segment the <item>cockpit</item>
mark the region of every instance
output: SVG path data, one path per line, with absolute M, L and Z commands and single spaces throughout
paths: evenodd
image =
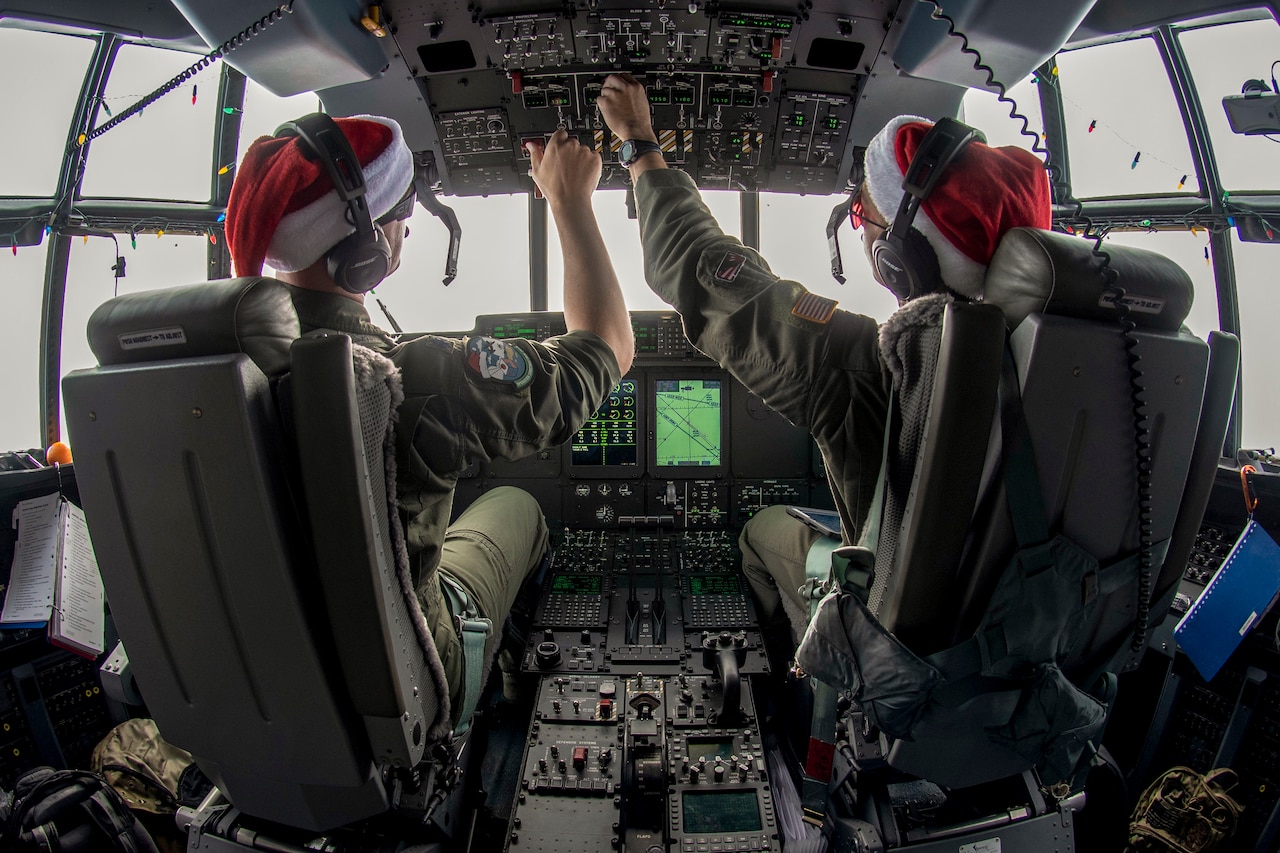
M 0 10 L 0 107 L 21 124 L 0 143 L 0 246 L 12 301 L 0 328 L 10 366 L 0 460 L 0 599 L 0 794 L 37 766 L 102 773 L 157 841 L 197 851 L 809 851 L 1274 850 L 1280 836 L 1280 665 L 1277 661 L 1280 511 L 1268 261 L 1280 222 L 1278 10 L 1244 3 L 1012 2 L 491 0 L 487 2 L 160 2 L 20 2 Z M 250 144 L 311 113 L 392 118 L 410 154 L 410 186 L 388 219 L 408 226 L 398 269 L 362 298 L 377 335 L 315 333 L 276 267 L 246 274 L 228 252 L 230 198 Z M 965 121 L 986 147 L 1011 146 L 1046 163 L 1051 228 L 1012 228 L 984 267 L 984 293 L 910 312 L 861 234 L 869 145 L 900 114 Z M 565 288 L 573 257 L 536 182 L 530 152 L 563 133 L 602 163 L 592 205 L 627 307 L 634 358 L 569 429 L 549 408 L 519 409 L 559 438 L 528 452 L 460 455 L 446 472 L 406 424 L 428 410 L 452 431 L 511 447 L 527 438 L 471 419 L 457 399 L 493 387 L 515 408 L 550 345 L 583 332 Z M 661 298 L 649 200 L 600 104 L 609 75 L 630 75 L 650 112 L 659 162 L 688 176 L 725 243 L 698 262 L 710 294 L 672 307 Z M 542 527 L 510 618 L 486 619 L 473 588 L 445 580 L 424 596 L 415 573 L 448 545 L 422 543 L 422 518 L 489 518 L 495 531 L 524 525 L 504 499 L 517 490 Z M 880 362 L 908 319 L 928 356 L 924 379 L 887 369 L 864 405 L 828 403 L 836 378 L 761 368 L 809 329 L 832 376 L 868 370 L 838 344 L 857 315 Z M 161 807 L 141 809 L 106 754 L 156 755 L 157 742 L 185 753 L 188 786 L 158 775 Z M 751 556 L 769 549 L 761 519 L 802 537 L 811 559 L 768 601 Z M 396 354 L 410 346 L 458 357 L 458 387 L 405 387 Z M 404 478 L 418 466 L 446 485 L 408 512 Z M 794 297 L 756 296 L 724 307 L 762 268 Z M 147 746 L 121 746 L 120 727 L 154 719 Z M 3 820 L 28 821 L 37 801 L 28 782 Z M 560 395 L 579 404 L 601 380 L 585 370 Z M 861 461 L 840 450 L 858 432 L 873 445 Z M 57 570 L 38 582 L 36 547 Z

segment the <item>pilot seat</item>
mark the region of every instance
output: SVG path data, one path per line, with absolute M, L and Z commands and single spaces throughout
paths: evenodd
M 1014 229 L 1004 237 L 987 272 L 984 303 L 950 303 L 936 335 L 937 357 L 927 416 L 920 424 L 891 423 L 885 446 L 915 446 L 914 465 L 885 465 L 866 542 L 836 550 L 831 579 L 814 596 L 818 603 L 796 656 L 799 670 L 815 678 L 813 749 L 830 751 L 830 777 L 807 780 L 809 818 L 840 841 L 832 849 L 961 849 L 999 837 L 1004 851 L 1060 849 L 1085 801 L 1084 784 L 1100 753 L 1120 674 L 1135 667 L 1171 603 L 1202 517 L 1223 445 L 1236 382 L 1238 341 L 1218 331 L 1201 341 L 1182 326 L 1192 300 L 1192 281 L 1174 262 L 1148 251 L 1112 245 L 1095 254 L 1093 240 L 1037 229 Z
M 400 392 L 398 374 L 389 360 L 336 334 L 301 335 L 287 286 L 268 278 L 242 278 L 117 297 L 98 308 L 89 322 L 89 340 L 101 366 L 68 374 L 63 385 L 81 492 L 109 604 L 147 711 L 168 740 L 190 751 L 217 788 L 197 812 L 179 814 L 191 849 L 289 849 L 358 822 L 395 821 L 398 836 L 422 843 L 421 850 L 454 849 L 468 739 L 451 737 L 449 696 L 439 659 L 415 593 L 395 505 L 393 420 Z

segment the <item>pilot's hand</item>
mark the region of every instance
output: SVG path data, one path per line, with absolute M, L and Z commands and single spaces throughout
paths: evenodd
M 600 155 L 568 135 L 564 129 L 558 129 L 544 145 L 534 142 L 525 143 L 533 165 L 530 174 L 551 206 L 585 202 L 589 207 L 592 194 L 598 185 L 602 169 L 602 163 Z
M 602 85 L 601 93 L 596 102 L 606 123 L 616 136 L 623 140 L 634 139 L 643 139 L 656 142 L 657 138 L 653 128 L 649 102 L 643 85 L 629 73 L 610 74 Z

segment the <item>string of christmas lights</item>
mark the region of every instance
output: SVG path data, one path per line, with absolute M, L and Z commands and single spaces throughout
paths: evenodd
M 1118 132 L 1107 122 L 1092 118 L 1086 130 L 1087 136 L 1099 130 L 1106 131 L 1135 153 L 1129 165 L 1131 170 L 1137 169 L 1140 164 L 1148 164 L 1154 161 L 1168 168 L 1171 174 L 1180 175 L 1177 184 L 1177 189 L 1182 190 L 1193 170 L 1185 165 L 1180 166 L 1158 156 L 1150 150 L 1133 142 Z M 1047 82 L 1055 89 L 1059 99 L 1070 104 L 1083 115 L 1088 115 L 1090 111 L 1065 94 L 1056 62 L 1052 67 L 1052 74 Z M 1038 83 L 1038 75 L 1033 75 L 1030 79 L 1033 84 Z

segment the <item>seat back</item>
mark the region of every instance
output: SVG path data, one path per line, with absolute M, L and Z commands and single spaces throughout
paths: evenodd
M 897 541 L 878 555 L 877 571 L 884 586 L 875 616 L 911 651 L 924 658 L 954 649 L 986 627 L 994 594 L 1018 548 L 1004 474 L 1007 452 L 1001 413 L 1001 373 L 1010 369 L 1005 352 L 1006 327 L 1008 343 L 1049 530 L 1077 544 L 1102 567 L 1074 600 L 1062 600 L 1063 614 L 1082 606 L 1087 616 L 1054 661 L 1079 688 L 1092 690 L 1102 672 L 1137 661 L 1126 656 L 1140 621 L 1137 578 L 1122 582 L 1105 570 L 1139 550 L 1139 457 L 1135 435 L 1134 382 L 1140 385 L 1148 421 L 1151 567 L 1148 624 L 1159 621 L 1162 599 L 1175 585 L 1203 511 L 1225 433 L 1238 357 L 1235 339 L 1215 332 L 1208 345 L 1181 327 L 1191 300 L 1191 282 L 1179 267 L 1153 252 L 1110 246 L 1106 249 L 1137 326 L 1126 340 L 1105 290 L 1091 241 L 1040 230 L 1016 229 L 1005 236 L 987 275 L 985 305 L 951 305 L 945 317 L 934 388 L 912 481 L 895 485 L 902 509 Z M 959 788 L 1022 771 L 1037 763 L 1024 754 L 995 745 L 989 735 L 991 703 L 973 702 L 972 725 L 965 725 L 967 703 L 929 724 L 928 714 L 910 740 L 897 740 L 888 759 L 896 768 Z M 1140 358 L 1136 380 L 1129 367 L 1130 348 Z M 1011 716 L 1019 700 L 1014 690 L 1006 699 Z
M 83 500 L 108 600 L 148 708 L 168 740 L 188 749 L 233 804 L 248 814 L 311 830 L 323 830 L 385 811 L 390 803 L 384 769 L 418 765 L 430 738 L 448 730 L 447 690 L 410 584 L 398 523 L 389 511 L 385 446 L 396 391 L 389 362 L 337 335 L 302 339 L 286 286 L 269 279 L 239 279 L 117 298 L 95 311 L 88 334 L 101 366 L 67 375 L 63 386 Z

